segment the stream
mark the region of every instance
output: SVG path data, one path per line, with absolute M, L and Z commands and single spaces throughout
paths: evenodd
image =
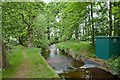
M 100 65 L 86 60 L 85 62 L 79 61 L 74 59 L 70 56 L 69 56 L 65 53 L 61 52 L 58 48 L 55 47 L 55 43 L 54 45 L 52 45 L 49 47 L 50 51 L 49 53 L 41 53 L 41 54 L 45 59 L 50 66 L 54 69 L 59 76 L 60 76 L 61 80 L 67 80 L 75 78 L 74 80 L 77 79 L 82 80 L 80 79 L 87 80 L 115 80 L 113 75 L 108 72 L 105 71 L 96 67 L 97 66 L 98 66 Z

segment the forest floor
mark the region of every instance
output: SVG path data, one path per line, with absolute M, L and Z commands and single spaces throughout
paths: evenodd
M 3 71 L 2 78 L 59 78 L 57 74 L 55 72 L 48 64 L 43 57 L 39 54 L 40 50 L 41 49 L 34 48 L 18 47 L 14 50 L 12 50 L 14 51 L 8 54 L 8 59 L 11 66 L 8 69 L 4 70 Z

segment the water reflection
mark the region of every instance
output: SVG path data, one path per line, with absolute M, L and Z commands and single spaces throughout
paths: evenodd
M 86 60 L 84 63 L 81 61 L 74 60 L 71 56 L 69 56 L 65 53 L 59 51 L 59 49 L 54 46 L 56 45 L 52 45 L 49 47 L 50 51 L 49 53 L 44 51 L 43 53 L 42 51 L 42 54 L 48 63 L 56 72 L 57 73 L 58 73 L 60 77 L 71 78 L 85 78 L 87 79 L 88 77 L 93 79 L 90 80 L 97 80 L 94 78 L 113 78 L 113 76 L 111 74 L 104 71 L 100 69 L 95 67 L 94 65 L 94 68 L 92 64 L 98 65 L 96 63 L 92 63 Z M 84 68 L 84 69 L 82 68 L 87 66 L 88 67 L 89 65 L 89 68 Z M 84 64 L 85 62 L 85 66 Z
M 58 71 L 58 70 L 63 71 L 61 70 L 66 70 L 68 68 L 73 67 L 77 67 L 78 68 L 83 65 L 83 62 L 77 61 L 76 61 L 72 58 L 69 56 L 68 56 L 64 53 L 60 52 L 58 48 L 55 47 L 55 45 L 51 45 L 50 48 L 50 53 L 42 53 L 42 54 L 46 60 L 54 69 Z

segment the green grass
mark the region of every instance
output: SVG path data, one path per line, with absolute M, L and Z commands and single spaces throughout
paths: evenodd
M 79 41 L 80 42 L 73 40 L 69 40 L 71 41 L 60 42 L 62 43 L 57 44 L 57 47 L 61 49 L 68 49 L 68 48 L 77 53 L 77 54 L 81 54 L 85 55 L 89 57 L 94 57 L 95 55 L 95 46 L 91 46 L 93 45 L 89 42 Z
M 8 59 L 11 66 L 8 68 L 1 71 L 3 71 L 2 74 L 2 78 L 10 78 L 15 77 L 16 72 L 19 67 L 22 63 L 23 55 L 22 56 L 23 50 L 24 50 L 26 57 L 26 58 L 28 61 L 30 65 L 31 72 L 29 73 L 29 77 L 36 78 L 58 78 L 58 76 L 52 68 L 50 67 L 49 66 L 42 56 L 38 54 L 40 53 L 40 49 L 34 48 L 18 47 L 17 47 L 13 50 L 12 51 L 12 52 L 8 54 Z
M 2 68 L 0 68 L 0 80 L 2 79 Z
M 28 50 L 27 48 L 27 52 L 26 50 L 28 58 L 33 66 L 32 67 L 32 75 L 30 76 L 33 76 L 35 78 L 58 78 L 58 75 L 54 72 L 56 71 L 52 70 L 52 67 L 51 69 L 43 58 L 39 53 L 40 53 L 40 49 L 33 48 L 29 48 Z
M 11 53 L 8 53 L 8 60 L 10 64 L 10 67 L 6 69 L 3 69 L 2 72 L 2 78 L 9 78 L 16 73 L 16 71 L 19 66 L 22 62 L 22 53 L 21 55 L 22 51 L 22 47 L 21 46 L 17 46 L 16 48 L 15 46 L 15 50 L 14 48 Z

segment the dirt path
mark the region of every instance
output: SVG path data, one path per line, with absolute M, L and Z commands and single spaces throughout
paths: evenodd
M 23 57 L 23 60 L 21 65 L 16 72 L 15 77 L 16 78 L 31 78 L 30 74 L 31 72 L 31 68 L 32 66 L 27 58 L 26 53 L 27 52 L 23 49 L 22 53 Z

